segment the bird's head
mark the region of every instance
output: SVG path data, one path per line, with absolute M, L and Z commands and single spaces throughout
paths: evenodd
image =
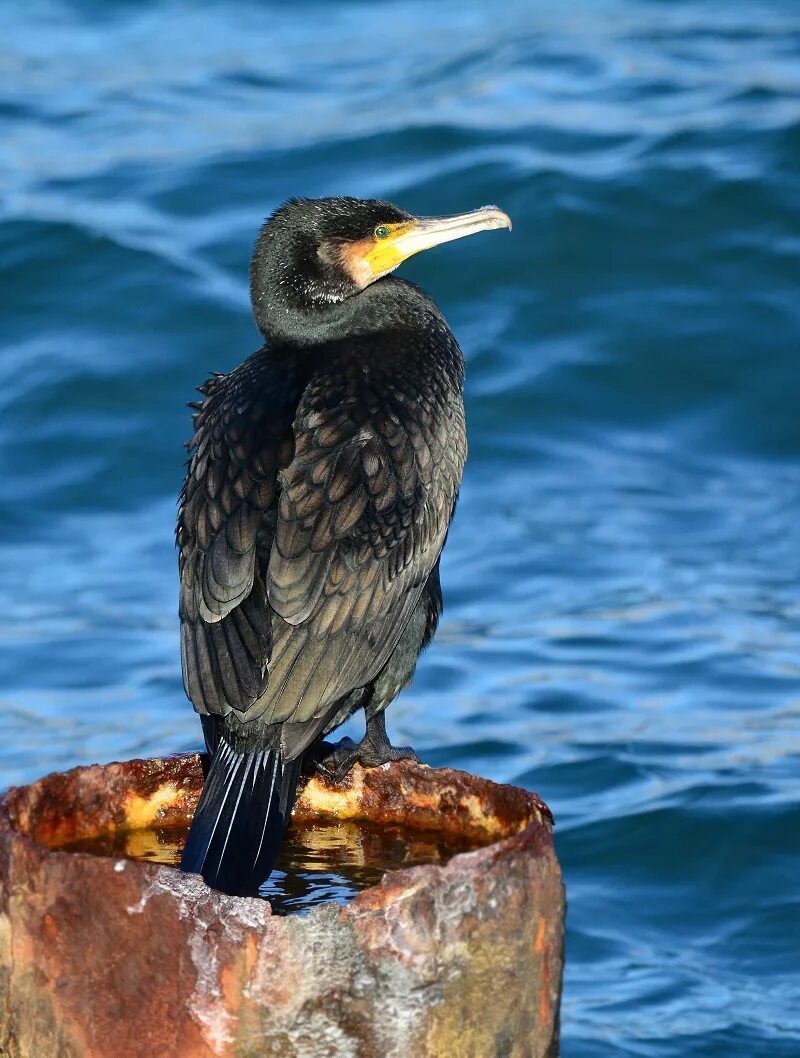
M 251 297 L 257 326 L 267 338 L 280 326 L 280 316 L 301 313 L 305 316 L 347 300 L 398 267 L 407 258 L 423 250 L 488 229 L 512 226 L 508 215 L 493 205 L 465 213 L 438 217 L 416 217 L 388 202 L 341 197 L 318 199 L 292 199 L 276 211 L 262 227 L 250 265 Z

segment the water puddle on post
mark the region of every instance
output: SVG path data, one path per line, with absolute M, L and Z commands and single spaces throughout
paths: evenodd
M 424 864 L 444 864 L 457 853 L 470 851 L 480 846 L 441 833 L 351 821 L 331 822 L 291 827 L 273 874 L 261 888 L 260 895 L 269 900 L 276 915 L 303 914 L 320 904 L 330 902 L 345 904 L 359 892 L 379 883 L 386 872 Z M 188 828 L 149 828 L 80 840 L 61 847 L 61 851 L 87 853 L 104 857 L 132 859 L 175 866 L 179 864 Z

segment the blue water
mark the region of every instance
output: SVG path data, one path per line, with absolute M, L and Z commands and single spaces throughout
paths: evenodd
M 568 962 L 562 1014 L 565 1057 L 800 1056 L 800 113 L 800 4 L 785 2 L 602 0 L 570 4 L 505 1 L 270 4 L 29 0 L 6 8 L 0 47 L 1 478 L 0 499 L 0 774 L 4 785 L 78 763 L 196 747 L 200 731 L 180 687 L 172 529 L 193 388 L 212 370 L 228 370 L 257 346 L 245 285 L 249 250 L 262 217 L 289 194 L 387 196 L 413 211 L 438 214 L 496 201 L 514 217 L 514 233 L 489 233 L 417 258 L 403 270 L 440 301 L 467 354 L 471 456 L 444 561 L 446 619 L 412 686 L 389 711 L 392 736 L 415 744 L 429 763 L 455 765 L 537 789 L 552 805 L 569 898 Z

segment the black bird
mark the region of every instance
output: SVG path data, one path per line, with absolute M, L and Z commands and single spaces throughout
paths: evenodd
M 234 894 L 255 893 L 272 869 L 292 809 L 302 760 L 320 740 L 361 706 L 366 712 L 366 737 L 331 753 L 325 765 L 339 777 L 357 760 L 367 766 L 414 755 L 411 750 L 389 745 L 383 712 L 413 675 L 418 655 L 433 636 L 442 607 L 438 564 L 456 501 L 467 450 L 462 392 L 464 364 L 458 344 L 432 298 L 412 283 L 388 276 L 402 261 L 421 250 L 489 228 L 512 227 L 507 215 L 493 206 L 450 217 L 417 218 L 387 202 L 330 198 L 288 201 L 262 227 L 251 262 L 251 300 L 264 345 L 230 374 L 213 376 L 200 390 L 178 520 L 182 665 L 185 689 L 201 719 L 211 763 L 181 862 L 183 870 L 201 873 L 210 886 Z

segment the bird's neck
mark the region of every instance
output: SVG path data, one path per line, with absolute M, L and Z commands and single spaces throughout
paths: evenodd
M 439 315 L 437 308 L 428 296 L 415 285 L 393 277 L 388 277 L 341 301 L 290 304 L 286 302 L 256 306 L 256 320 L 269 345 L 273 348 L 307 349 L 348 339 L 379 334 L 388 328 L 409 327 L 421 324 L 423 316 Z

